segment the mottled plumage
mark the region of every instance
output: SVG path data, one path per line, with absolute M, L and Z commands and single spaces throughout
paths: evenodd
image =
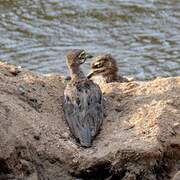
M 74 50 L 69 52 L 67 56 L 67 63 L 70 71 L 71 77 L 71 81 L 67 85 L 64 92 L 64 107 L 65 117 L 70 129 L 72 133 L 79 141 L 82 146 L 89 147 L 92 145 L 92 141 L 98 132 L 102 124 L 103 120 L 103 103 L 102 94 L 100 89 L 98 85 L 97 85 L 92 81 L 87 79 L 81 71 L 79 66 L 86 60 L 87 56 L 85 53 L 84 59 L 80 59 L 79 53 L 80 54 L 85 51 L 79 50 Z
M 115 59 L 109 54 L 101 54 L 103 55 L 99 55 L 93 58 L 91 64 L 91 71 L 89 73 L 87 77 L 97 83 L 100 81 L 104 81 L 108 83 L 111 82 L 116 82 L 114 81 L 121 82 L 128 82 L 128 79 L 119 75 L 118 74 L 118 67 Z

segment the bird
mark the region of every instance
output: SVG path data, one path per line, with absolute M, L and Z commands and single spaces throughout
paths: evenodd
M 67 52 L 67 64 L 70 74 L 71 79 L 68 83 L 64 91 L 64 98 L 63 107 L 66 121 L 72 134 L 80 144 L 81 146 L 86 147 L 91 147 L 93 141 L 95 137 L 98 133 L 100 129 L 103 122 L 104 113 L 104 109 L 102 93 L 100 87 L 91 80 L 86 77 L 82 71 L 80 67 L 87 59 L 92 57 L 86 52 L 83 50 L 75 49 Z
M 111 54 L 102 54 L 98 55 L 93 58 L 92 57 L 91 67 L 91 71 L 88 73 L 87 78 L 92 80 L 97 83 L 102 81 L 107 83 L 114 82 L 130 82 L 128 81 L 132 80 L 125 77 L 121 77 L 123 76 L 118 75 L 118 67 L 116 61 L 112 56 Z

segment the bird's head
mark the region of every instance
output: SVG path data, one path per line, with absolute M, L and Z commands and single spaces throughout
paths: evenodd
M 74 67 L 79 66 L 85 62 L 87 58 L 92 58 L 92 55 L 91 55 L 87 53 L 83 50 L 79 49 L 75 49 L 70 51 L 67 53 L 67 63 L 69 67 Z
M 112 73 L 116 74 L 118 70 L 117 66 L 116 61 L 110 54 L 101 54 L 103 55 L 99 55 L 93 58 L 91 64 L 91 70 L 87 77 L 90 78 L 95 75 L 106 75 Z

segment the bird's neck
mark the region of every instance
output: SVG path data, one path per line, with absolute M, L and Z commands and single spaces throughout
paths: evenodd
M 83 72 L 80 67 L 71 67 L 70 70 L 71 79 L 74 80 L 82 79 L 86 77 L 85 76 Z

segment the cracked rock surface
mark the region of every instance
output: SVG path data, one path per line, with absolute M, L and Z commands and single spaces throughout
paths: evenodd
M 58 180 L 65 179 L 69 180 L 74 179 L 111 180 L 115 179 L 130 180 L 169 180 L 176 177 L 179 169 L 180 171 L 180 77 L 158 78 L 151 81 L 141 82 L 135 81 L 124 83 L 118 83 L 100 84 L 104 96 L 106 116 L 101 130 L 99 134 L 96 138 L 91 148 L 82 148 L 74 139 L 70 133 L 65 121 L 62 107 L 64 84 L 64 79 L 59 75 L 41 75 L 4 63 L 0 63 L 0 180 Z

